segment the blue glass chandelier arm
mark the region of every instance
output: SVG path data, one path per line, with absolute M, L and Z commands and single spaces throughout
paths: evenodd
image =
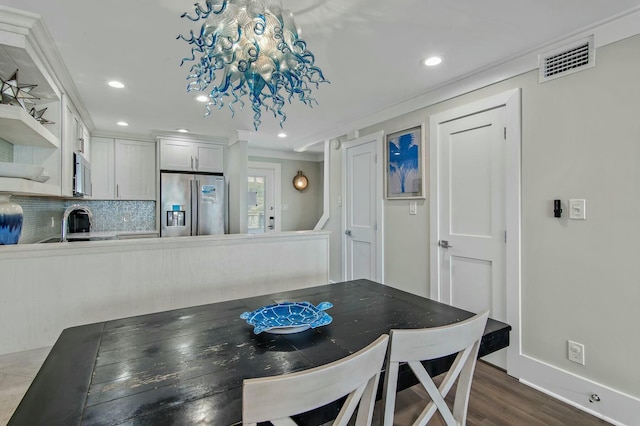
M 181 15 L 181 18 L 186 18 L 194 22 L 200 19 L 205 19 L 209 17 L 211 13 L 218 14 L 222 13 L 226 8 L 227 4 L 227 0 L 222 0 L 220 7 L 217 11 L 215 10 L 211 0 L 206 0 L 206 9 L 202 8 L 197 2 L 194 6 L 196 6 L 195 11 L 196 16 L 194 17 L 191 16 L 186 12 Z
M 181 39 L 187 42 L 192 45 L 191 54 L 191 58 L 187 57 L 183 58 L 181 62 L 181 67 L 185 61 L 195 61 L 195 53 L 206 53 L 206 48 L 210 48 L 215 45 L 217 36 L 214 35 L 210 44 L 206 44 L 205 33 L 205 29 L 204 25 L 201 29 L 199 36 L 196 36 L 192 30 L 190 30 L 190 38 L 188 39 L 182 35 L 178 35 L 177 39 Z
M 181 39 L 191 44 L 196 44 L 196 46 L 192 47 L 191 50 L 191 57 L 184 57 L 181 62 L 181 67 L 185 62 L 186 61 L 194 61 L 195 59 L 195 54 L 196 52 L 203 53 L 204 51 L 202 48 L 197 46 L 196 40 L 197 40 L 193 32 L 193 31 L 190 32 L 191 38 L 189 39 L 186 38 L 182 35 L 178 35 L 177 39 Z
M 240 105 L 240 110 L 244 110 L 244 101 L 242 101 L 241 97 L 245 95 L 246 95 L 246 90 L 244 90 L 244 86 L 237 86 L 231 91 L 232 95 L 234 98 L 229 104 L 229 109 L 230 109 L 232 113 L 232 117 L 235 116 L 235 112 L 234 105 L 237 103 L 241 104 Z M 237 94 L 240 93 L 240 95 Z
M 211 110 L 210 105 L 212 104 L 208 102 L 205 106 L 205 109 L 206 111 L 204 115 L 205 117 L 210 115 L 211 114 Z
M 187 39 L 186 37 L 181 34 L 180 34 L 175 38 L 177 39 L 181 39 L 189 43 L 194 43 L 194 42 L 196 39 L 196 37 L 192 29 L 189 33 L 190 34 L 190 38 Z
M 306 50 L 306 43 L 305 41 L 301 39 L 297 39 L 293 44 L 294 48 L 296 48 L 300 51 L 299 52 L 309 53 L 307 54 L 311 55 L 312 61 L 312 63 L 314 58 L 313 55 L 311 53 Z
M 260 106 L 262 105 L 262 101 L 260 97 L 261 96 L 251 96 L 252 104 L 252 109 L 254 113 L 253 120 L 254 128 L 257 130 L 261 122 L 260 118 L 261 116 Z
M 284 100 L 279 106 L 277 109 L 278 116 L 279 114 L 281 118 L 279 122 L 280 127 L 283 128 L 283 124 L 286 120 L 286 115 L 282 110 L 283 105 L 284 107 Z
M 309 79 L 309 81 L 313 83 L 318 87 L 319 87 L 319 83 L 331 83 L 325 79 L 321 69 L 320 68 L 316 66 L 311 66 L 313 67 L 309 67 L 308 73 Z
M 221 85 L 220 85 L 216 88 L 220 93 L 224 93 L 225 92 L 229 89 L 230 85 L 231 77 L 228 75 L 226 75 Z

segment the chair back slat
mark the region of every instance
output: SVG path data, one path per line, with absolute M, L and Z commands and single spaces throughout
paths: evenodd
M 335 362 L 307 370 L 283 375 L 245 380 L 243 384 L 243 423 L 249 424 L 279 419 L 306 412 L 325 405 L 351 394 L 343 408 L 339 418 L 346 418 L 345 423 L 349 420 L 360 402 L 358 417 L 371 417 L 375 396 L 374 385 L 376 389 L 387 348 L 388 336 L 385 334 L 362 350 Z
M 479 320 L 473 321 L 474 317 L 468 320 L 436 328 L 391 330 L 391 337 L 393 344 L 390 348 L 390 360 L 395 361 L 424 360 L 438 358 L 456 353 L 468 347 L 482 335 L 486 322 Z
M 472 378 L 480 343 L 488 316 L 488 311 L 486 310 L 467 320 L 446 326 L 422 329 L 414 329 L 392 330 L 386 362 L 386 369 L 383 398 L 383 426 L 392 426 L 393 422 L 399 366 L 400 362 L 407 362 L 431 399 L 415 421 L 413 425 L 425 425 L 436 412 L 440 412 L 447 425 L 465 425 Z M 436 386 L 421 362 L 439 358 L 456 354 L 455 360 L 439 386 Z M 453 410 L 450 410 L 444 399 L 457 380 L 457 384 Z

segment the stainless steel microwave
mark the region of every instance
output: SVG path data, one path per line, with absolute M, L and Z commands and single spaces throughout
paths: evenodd
M 73 195 L 77 197 L 90 196 L 91 194 L 91 171 L 90 164 L 81 153 L 74 153 L 74 167 L 73 190 Z

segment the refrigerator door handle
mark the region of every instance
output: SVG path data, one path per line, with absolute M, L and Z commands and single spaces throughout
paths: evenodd
M 194 200 L 193 204 L 196 206 L 194 210 L 195 212 L 195 224 L 196 228 L 194 236 L 195 235 L 199 235 L 200 233 L 200 225 L 199 221 L 200 211 L 201 206 L 200 203 L 200 184 L 199 180 L 195 180 L 194 183 L 195 194 L 194 195 Z
M 196 205 L 197 201 L 194 196 L 195 194 L 195 181 L 191 179 L 189 182 L 189 186 L 190 210 L 191 221 L 189 235 L 194 236 L 192 235 L 196 235 L 197 214 L 197 209 Z

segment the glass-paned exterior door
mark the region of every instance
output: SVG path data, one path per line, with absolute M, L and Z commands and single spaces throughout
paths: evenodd
M 248 178 L 248 233 L 252 234 L 263 233 L 265 232 L 265 212 L 266 208 L 265 197 L 265 176 L 250 176 Z

